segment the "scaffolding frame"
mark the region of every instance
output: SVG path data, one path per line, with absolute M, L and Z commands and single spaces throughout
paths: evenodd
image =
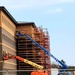
M 29 60 L 38 64 L 44 66 L 45 69 L 51 69 L 50 56 L 47 55 L 44 51 L 39 48 L 33 43 L 25 37 L 18 37 L 17 40 L 17 55 L 18 55 Z M 37 42 L 42 46 L 48 50 L 50 51 L 50 44 L 49 35 L 47 29 L 43 29 L 42 27 L 34 27 L 33 29 L 33 33 L 30 33 L 28 29 L 26 27 L 26 31 L 24 28 L 24 30 L 20 30 L 20 33 L 29 35 L 29 36 Z M 36 68 L 27 64 L 24 63 L 20 61 L 19 60 L 18 65 L 19 65 L 18 70 L 32 70 L 32 69 L 36 70 Z M 50 75 L 50 71 L 49 74 Z M 32 35 L 34 36 L 31 36 Z

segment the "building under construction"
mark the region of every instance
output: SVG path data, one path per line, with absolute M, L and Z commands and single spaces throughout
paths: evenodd
M 0 7 L 0 70 L 4 70 L 8 69 L 15 70 L 36 70 L 38 69 L 26 63 L 19 61 L 15 59 L 5 60 L 3 60 L 3 51 L 5 51 L 9 52 L 14 55 L 17 55 L 23 58 L 27 58 L 26 59 L 36 63 L 42 66 L 44 66 L 44 69 L 51 69 L 50 59 L 50 55 L 49 57 L 45 52 L 35 45 L 32 41 L 25 37 L 21 36 L 19 36 L 21 37 L 17 36 L 17 32 L 20 32 L 21 34 L 25 34 L 29 35 L 32 39 L 41 45 L 41 46 L 50 51 L 50 45 L 49 34 L 47 30 L 47 29 L 41 27 L 37 27 L 34 22 L 17 22 L 12 16 L 6 9 L 5 7 Z M 24 73 L 15 73 L 14 75 L 30 75 L 30 74 L 28 71 L 27 74 L 26 73 L 22 74 Z M 51 74 L 50 71 L 48 73 L 49 75 Z M 2 74 L 0 74 L 0 75 L 4 75 Z M 11 64 L 11 68 L 10 66 Z

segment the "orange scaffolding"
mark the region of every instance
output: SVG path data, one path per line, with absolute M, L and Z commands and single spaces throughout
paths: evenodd
M 49 33 L 48 32 L 47 29 L 44 29 L 42 27 L 39 27 L 39 28 L 34 28 L 34 35 L 35 37 L 34 37 L 35 39 L 34 40 L 37 41 L 40 45 L 44 47 L 45 49 L 47 49 L 48 51 L 50 51 L 50 41 L 49 38 L 51 38 L 49 37 Z M 48 56 L 47 54 L 45 54 L 45 52 L 42 50 L 41 49 L 38 49 L 38 47 L 34 45 L 34 47 L 33 47 L 35 51 L 34 51 L 35 53 L 34 52 L 35 60 L 36 58 L 40 58 L 40 63 L 37 64 L 40 64 L 40 65 L 44 66 L 45 69 L 51 69 L 50 56 Z M 52 73 L 49 71 L 49 75 Z M 39 55 L 41 56 L 39 57 Z M 37 51 L 39 51 L 37 52 Z M 38 54 L 38 55 L 37 55 Z M 37 56 L 37 57 L 36 56 Z M 37 63 L 37 62 L 36 62 Z
M 42 66 L 44 66 L 45 69 L 51 69 L 50 56 L 47 55 L 44 51 L 39 48 L 33 43 L 31 41 L 24 37 L 18 37 L 17 40 L 17 55 L 18 55 L 29 60 L 38 64 Z M 38 27 L 34 27 L 32 32 L 31 34 L 27 28 L 23 30 L 21 30 L 19 31 L 23 34 L 26 34 L 33 38 L 35 41 L 45 48 L 50 51 L 50 45 L 49 40 L 50 42 L 49 37 L 49 35 L 47 29 L 44 29 L 41 27 L 36 28 Z M 18 69 L 21 70 L 33 70 L 31 69 L 36 70 L 36 68 L 30 65 L 24 63 L 20 61 L 18 61 Z M 51 74 L 49 70 L 49 75 Z

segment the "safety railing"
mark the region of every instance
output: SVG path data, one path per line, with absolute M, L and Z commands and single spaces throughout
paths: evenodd
M 45 75 L 44 72 L 47 71 L 49 73 L 46 75 L 58 75 L 59 71 L 59 69 L 53 68 L 52 69 L 42 70 L 0 70 L 0 75 L 2 75 L 37 75 L 33 73 L 33 74 L 31 73 L 34 72 L 42 72 L 44 74 L 36 74 L 39 75 Z M 75 69 L 67 69 L 69 70 L 65 70 L 68 72 L 72 72 L 73 74 L 74 75 L 75 75 Z M 66 71 L 64 70 L 63 68 L 63 71 Z

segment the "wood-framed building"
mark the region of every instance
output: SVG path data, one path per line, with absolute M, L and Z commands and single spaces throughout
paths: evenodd
M 6 7 L 0 7 L 0 70 L 8 70 L 6 69 L 12 70 L 16 70 L 17 69 L 16 65 L 17 67 L 16 59 L 4 60 L 3 59 L 3 51 L 6 51 L 11 53 L 12 54 L 16 55 L 16 42 L 15 37 L 16 25 L 16 21 L 15 20 L 11 15 L 5 8 Z M 10 66 L 11 64 L 11 68 Z M 14 75 L 16 75 L 15 73 Z M 1 75 L 1 74 L 0 73 L 0 75 Z
M 3 51 L 6 51 L 11 53 L 12 54 L 16 55 L 16 54 L 29 60 L 41 65 L 45 67 L 45 69 L 50 69 L 51 67 L 50 60 L 50 56 L 46 55 L 45 53 L 29 40 L 27 38 L 23 38 L 19 37 L 17 38 L 17 42 L 15 38 L 16 34 L 16 31 L 20 31 L 22 34 L 26 34 L 28 35 L 42 46 L 48 50 L 50 51 L 49 35 L 47 30 L 44 32 L 42 27 L 37 28 L 37 27 L 34 22 L 17 22 L 7 10 L 6 8 L 2 6 L 1 8 L 0 6 L 0 70 L 7 70 L 5 69 L 18 70 L 16 69 L 21 70 L 35 70 L 36 68 L 27 64 L 24 63 L 20 61 L 16 61 L 16 59 L 4 60 L 3 62 Z M 17 75 L 17 73 L 13 74 L 16 75 Z M 18 74 L 21 75 L 23 74 Z M 11 64 L 11 68 L 10 66 Z M 49 74 L 50 75 L 50 71 Z

